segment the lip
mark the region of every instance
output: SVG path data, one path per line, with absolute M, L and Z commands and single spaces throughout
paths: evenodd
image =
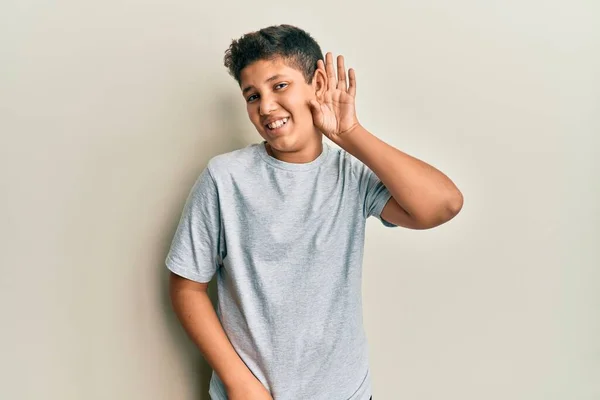
M 288 121 L 282 126 L 278 128 L 272 129 L 271 129 L 266 125 L 265 124 L 265 129 L 268 134 L 273 135 L 277 135 L 281 134 L 286 131 L 291 123 L 291 118 L 288 118 Z M 272 121 L 276 121 L 278 119 L 276 119 Z
M 277 116 L 279 117 L 274 117 L 267 119 L 269 120 L 263 121 L 263 126 L 268 129 L 268 127 L 267 125 L 275 121 L 280 120 L 286 118 L 288 118 L 288 123 L 290 117 L 288 116 Z

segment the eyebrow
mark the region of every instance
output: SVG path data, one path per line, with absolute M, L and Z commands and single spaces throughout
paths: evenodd
M 274 75 L 265 80 L 265 83 L 267 83 L 280 78 L 284 77 L 286 75 L 279 74 L 275 74 L 277 75 Z M 246 86 L 242 91 L 243 94 L 245 94 L 249 91 L 255 87 L 253 86 Z

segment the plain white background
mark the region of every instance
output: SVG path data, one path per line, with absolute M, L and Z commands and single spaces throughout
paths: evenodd
M 3 319 L 0 335 L 1 399 L 205 399 L 210 369 L 173 317 L 167 297 L 164 260 L 188 191 L 210 157 L 262 140 L 247 118 L 240 90 L 221 63 L 231 39 L 272 24 L 291 23 L 311 32 L 325 51 L 342 54 L 358 76 L 357 115 L 365 127 L 388 143 L 441 169 L 458 185 L 465 197 L 464 209 L 454 220 L 433 230 L 386 229 L 375 218 L 368 221 L 364 274 L 365 325 L 370 344 L 374 394 L 376 400 L 590 400 L 600 398 L 600 166 L 597 160 L 600 128 L 600 7 L 596 1 L 436 1 L 294 2 L 40 1 L 11 0 L 0 5 L 0 311 Z

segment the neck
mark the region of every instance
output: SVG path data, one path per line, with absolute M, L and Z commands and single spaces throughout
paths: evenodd
M 299 164 L 312 162 L 320 156 L 323 150 L 323 144 L 321 139 L 313 145 L 313 144 L 308 145 L 303 149 L 292 151 L 282 151 L 275 149 L 267 142 L 265 144 L 265 148 L 269 156 L 288 163 L 297 163 Z

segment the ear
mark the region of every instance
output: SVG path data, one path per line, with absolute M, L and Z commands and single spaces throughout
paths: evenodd
M 316 68 L 312 81 L 312 85 L 314 89 L 315 95 L 318 100 L 322 101 L 325 93 L 327 89 L 327 76 L 324 70 L 320 68 Z

